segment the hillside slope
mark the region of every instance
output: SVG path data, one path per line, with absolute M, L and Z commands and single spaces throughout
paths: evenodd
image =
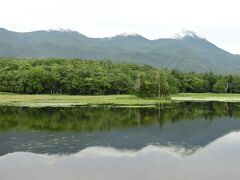
M 229 53 L 219 48 L 205 39 L 192 32 L 185 32 L 185 34 L 174 39 L 163 39 L 149 40 L 137 34 L 131 35 L 124 34 L 109 38 L 90 38 L 84 35 L 74 31 L 58 31 L 54 30 L 46 31 L 39 31 L 20 33 L 11 31 L 1 28 L 0 31 L 0 56 L 23 57 L 52 57 L 71 58 L 94 59 L 102 59 L 121 60 L 125 61 L 151 65 L 155 67 L 175 69 L 186 71 L 196 71 L 200 72 L 209 71 L 225 73 L 238 73 L 240 70 L 240 56 Z

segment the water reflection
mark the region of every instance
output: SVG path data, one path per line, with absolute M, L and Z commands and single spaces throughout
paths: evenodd
M 193 120 L 201 118 L 210 121 L 219 117 L 231 117 L 236 118 L 240 117 L 240 108 L 239 104 L 235 103 L 207 102 L 209 103 L 188 103 L 183 103 L 164 105 L 159 105 L 159 107 L 153 108 L 117 108 L 104 106 L 96 107 L 82 107 L 62 108 L 50 107 L 40 108 L 18 107 L 8 107 L 0 106 L 0 131 L 5 131 L 16 130 L 20 131 L 24 130 L 31 131 L 29 130 L 48 131 L 72 131 L 76 132 L 97 131 L 128 128 L 135 127 L 144 126 L 156 123 L 162 128 L 167 122 L 173 123 L 184 120 Z
M 201 103 L 189 103 L 161 105 L 155 108 L 120 108 L 107 106 L 95 107 L 47 108 L 9 107 L 0 107 L 0 179 L 7 180 L 17 179 L 22 180 L 40 180 L 44 179 L 59 180 L 74 180 L 78 179 L 95 180 L 130 180 L 134 179 L 143 180 L 156 180 L 160 179 L 169 180 L 224 180 L 228 179 L 239 180 L 240 162 L 240 106 L 236 103 L 219 103 L 215 102 Z
M 124 180 L 136 179 L 143 180 L 147 179 L 156 180 L 160 179 L 169 180 L 177 180 L 181 179 L 188 180 L 227 180 L 225 179 L 238 180 L 240 177 L 240 158 L 239 154 L 240 148 L 240 132 L 232 132 L 216 140 L 205 147 L 199 149 L 193 154 L 185 156 L 185 149 L 172 146 L 156 146 L 150 145 L 136 151 L 130 150 L 121 150 L 109 147 L 89 147 L 75 154 L 67 155 L 44 155 L 22 152 L 17 152 L 5 155 L 0 158 L 0 171 L 1 179 L 7 180 L 14 179 L 23 180 L 34 179 L 38 180 L 42 179 L 71 180 L 79 179 L 96 180 L 107 180 L 114 179 L 119 180 L 126 179 Z
M 184 103 L 161 106 L 154 108 L 125 108 L 103 107 L 83 107 L 61 108 L 38 108 L 16 107 L 0 107 L 0 155 L 15 152 L 32 152 L 42 154 L 72 154 L 89 147 L 97 146 L 110 147 L 118 149 L 139 150 L 149 145 L 166 146 L 173 146 L 187 149 L 191 153 L 195 152 L 198 148 L 204 147 L 215 140 L 229 133 L 240 129 L 240 108 L 238 104 L 234 103 Z

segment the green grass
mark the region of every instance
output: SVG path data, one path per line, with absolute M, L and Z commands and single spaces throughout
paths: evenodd
M 174 101 L 213 101 L 230 102 L 240 102 L 240 94 L 225 94 L 207 93 L 181 93 L 174 95 L 170 98 Z
M 14 95 L 15 93 L 4 92 L 0 92 L 0 95 Z
M 33 107 L 56 106 L 58 107 L 63 106 L 86 105 L 91 105 L 112 104 L 117 105 L 121 107 L 152 107 L 159 103 L 170 103 L 172 99 L 172 101 L 212 101 L 233 102 L 240 102 L 240 94 L 225 94 L 203 93 L 181 93 L 171 96 L 171 99 L 146 98 L 142 98 L 132 95 L 115 95 L 89 96 L 67 95 L 22 95 L 10 93 L 0 93 L 0 105 L 17 106 L 29 106 Z
M 159 99 L 141 98 L 131 95 L 121 95 L 89 96 L 82 96 L 60 95 L 29 95 L 7 94 L 0 94 L 0 103 L 1 105 L 22 106 L 34 106 L 38 107 L 45 106 L 62 106 L 83 105 L 88 105 L 111 104 L 120 105 L 135 106 L 139 105 L 143 106 L 143 105 L 147 106 L 156 104 L 157 103 L 165 103 L 170 101 L 166 99 Z

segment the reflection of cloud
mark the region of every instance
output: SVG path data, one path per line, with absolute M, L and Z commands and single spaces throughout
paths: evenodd
M 8 157 L 9 158 L 13 158 L 17 156 L 20 157 L 37 156 L 43 159 L 42 161 L 48 160 L 47 163 L 51 164 L 59 160 L 64 160 L 70 157 L 73 158 L 86 158 L 109 157 L 117 158 L 122 157 L 133 157 L 142 156 L 150 154 L 163 154 L 171 156 L 177 158 L 183 158 L 187 156 L 194 155 L 201 153 L 219 146 L 223 146 L 226 144 L 233 144 L 238 141 L 239 141 L 240 137 L 240 132 L 232 132 L 217 139 L 205 147 L 194 146 L 192 147 L 186 147 L 183 145 L 176 145 L 171 143 L 165 146 L 161 145 L 149 145 L 139 150 L 118 149 L 111 147 L 95 146 L 86 148 L 82 150 L 77 153 L 69 155 L 51 155 L 47 154 L 37 155 L 33 153 L 25 152 L 17 152 L 4 155 L 0 157 L 0 161 L 4 160 Z
M 163 179 L 180 180 L 178 179 L 191 180 L 200 180 L 204 179 L 208 180 L 217 179 L 240 179 L 239 171 L 240 159 L 239 153 L 240 149 L 240 132 L 232 132 L 208 145 L 203 148 L 192 149 L 187 149 L 183 147 L 171 145 L 165 146 L 149 145 L 137 151 L 129 150 L 121 150 L 110 147 L 89 147 L 75 154 L 67 155 L 59 155 L 37 154 L 26 152 L 18 152 L 5 155 L 0 158 L 0 169 L 1 179 L 10 180 L 14 179 L 23 180 L 33 179 L 38 180 L 46 179 L 71 180 L 80 179 L 103 180 L 107 180 L 111 179 L 120 180 L 136 179 L 141 180 L 150 179 L 154 180 Z
M 142 156 L 153 153 L 159 154 L 158 153 L 169 155 L 178 158 L 184 157 L 192 154 L 198 150 L 199 148 L 196 147 L 190 148 L 183 147 L 171 144 L 172 145 L 165 146 L 161 145 L 149 145 L 139 150 L 125 149 L 119 149 L 111 147 L 95 146 L 89 147 L 82 150 L 77 153 L 73 154 L 37 154 L 30 152 L 18 152 L 10 153 L 0 157 L 0 160 L 6 159 L 8 157 L 15 158 L 13 157 L 20 156 L 30 157 L 33 156 L 37 156 L 42 159 L 41 161 L 46 163 L 48 164 L 52 164 L 58 160 L 64 160 L 68 158 L 87 158 L 108 157 L 116 158 L 125 157 L 133 157 Z
M 75 157 L 87 157 L 91 158 L 98 157 L 133 157 L 145 155 L 153 153 L 159 153 L 169 155 L 176 158 L 180 158 L 193 153 L 196 151 L 196 148 L 188 149 L 183 147 L 177 146 L 172 146 L 174 145 L 168 146 L 163 146 L 149 145 L 137 151 L 131 150 L 120 150 L 110 147 L 89 147 L 73 155 Z
M 100 157 L 119 158 L 124 157 L 131 158 L 141 156 L 146 156 L 150 154 L 160 154 L 170 156 L 175 158 L 182 159 L 181 158 L 194 153 L 197 149 L 196 148 L 188 149 L 184 147 L 171 145 L 167 146 L 148 145 L 148 146 L 136 151 L 135 150 L 131 150 L 125 149 L 125 150 L 113 148 L 111 147 L 103 147 L 99 146 L 89 147 L 82 150 L 75 154 L 67 155 L 58 155 L 40 154 L 36 154 L 28 152 L 18 152 L 7 154 L 3 156 L 0 157 L 0 160 L 12 159 L 22 157 L 25 159 L 33 157 L 37 157 L 41 162 L 46 164 L 51 165 L 59 161 L 67 160 L 69 158 L 96 158 Z

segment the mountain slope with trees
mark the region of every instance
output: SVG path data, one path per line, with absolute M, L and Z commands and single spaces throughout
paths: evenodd
M 149 40 L 137 34 L 130 35 L 124 34 L 109 38 L 91 38 L 74 31 L 58 31 L 54 30 L 44 31 L 39 31 L 20 33 L 6 30 L 2 28 L 0 31 L 0 56 L 21 57 L 50 58 L 48 57 L 64 58 L 99 59 L 107 59 L 115 61 L 119 61 L 132 62 L 140 64 L 147 64 L 155 67 L 172 69 L 176 69 L 184 71 L 191 71 L 202 72 L 211 71 L 219 73 L 238 73 L 240 70 L 240 56 L 229 53 L 219 48 L 205 39 L 192 32 L 186 32 L 184 35 L 174 39 L 163 39 Z

